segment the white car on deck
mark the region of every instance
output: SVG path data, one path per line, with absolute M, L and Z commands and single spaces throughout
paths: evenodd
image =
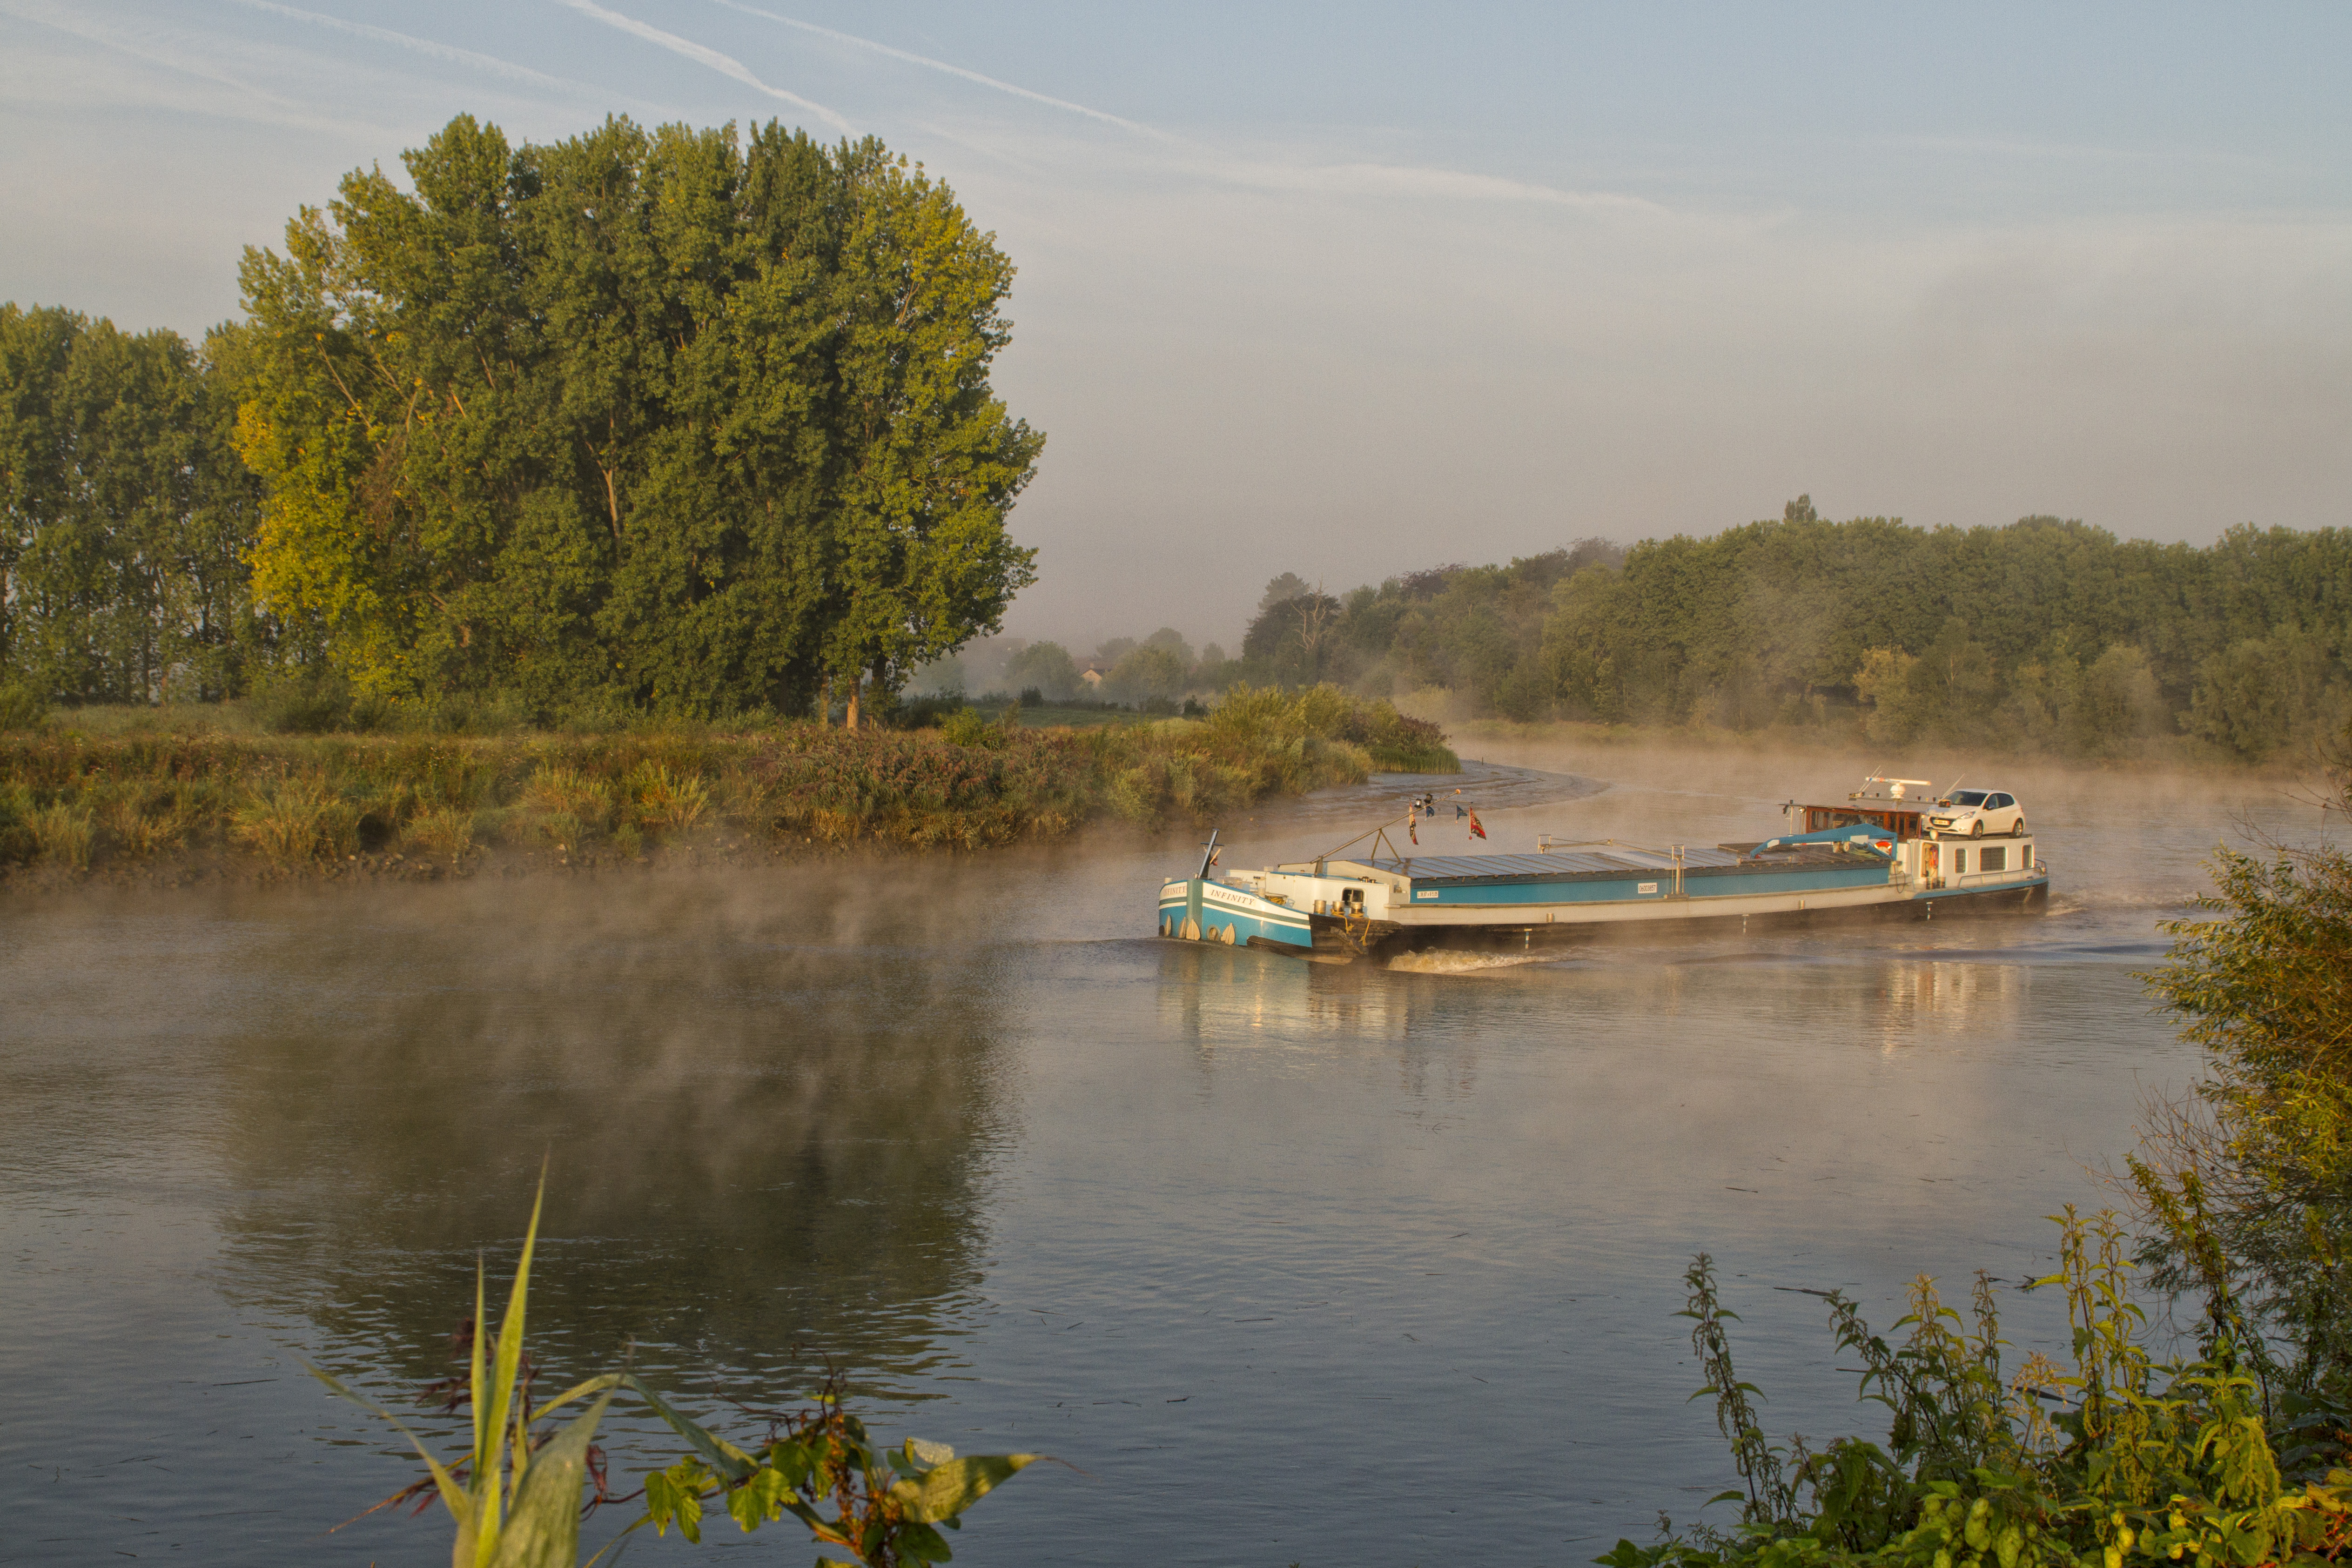
M 1955 790 L 1927 805 L 1925 823 L 1932 832 L 1970 837 L 1999 836 L 2021 837 L 2028 831 L 2021 807 L 2011 794 L 2001 791 L 1971 789 Z

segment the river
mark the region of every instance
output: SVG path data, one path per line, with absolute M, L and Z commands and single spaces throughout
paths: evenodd
M 2099 1206 L 2096 1165 L 2129 1147 L 2139 1095 L 2184 1086 L 2198 1066 L 2139 986 L 2215 842 L 2262 831 L 2307 841 L 2321 815 L 2306 791 L 2275 781 L 2032 769 L 1972 781 L 2021 794 L 2056 883 L 2046 916 L 1600 946 L 1557 960 L 1440 973 L 1318 966 L 1151 938 L 1155 890 L 1197 834 L 979 857 L 354 888 L 214 889 L 20 898 L 0 910 L 0 1187 L 9 1281 L 0 1322 L 0 1563 L 443 1563 L 446 1520 L 384 1511 L 328 1534 L 416 1474 L 384 1426 L 313 1383 L 302 1361 L 331 1366 L 446 1436 L 413 1391 L 450 1371 L 449 1333 L 468 1308 L 478 1248 L 504 1281 L 543 1157 L 551 1170 L 530 1337 L 555 1379 L 631 1363 L 704 1412 L 793 1405 L 834 1368 L 880 1435 L 1055 1456 L 981 1504 L 954 1544 L 963 1563 L 1427 1564 L 1476 1559 L 1576 1563 L 1733 1481 L 1677 1312 L 1693 1253 L 1716 1257 L 1768 1427 L 1821 1438 L 1868 1424 L 1808 1290 L 1843 1286 L 1887 1329 L 1915 1273 L 1998 1279 L 2009 1338 L 2056 1349 L 2057 1302 L 2012 1289 L 2049 1264 L 2061 1205 Z M 1773 832 L 1784 798 L 1841 799 L 1860 769 L 1842 759 L 1642 750 L 1560 753 L 1500 747 L 1459 781 L 1501 851 L 1530 849 L 1537 832 L 1704 844 Z M 1228 866 L 1311 855 L 1385 813 L 1417 782 L 1389 779 L 1224 823 Z M 746 1538 L 719 1518 L 698 1548 L 644 1540 L 631 1560 L 812 1552 L 782 1526 Z M 616 1407 L 615 1469 L 681 1450 Z

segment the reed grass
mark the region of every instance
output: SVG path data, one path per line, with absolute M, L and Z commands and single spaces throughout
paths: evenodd
M 62 726 L 0 735 L 0 866 L 47 865 L 70 871 L 188 856 L 260 862 L 282 873 L 313 873 L 358 855 L 396 854 L 463 863 L 484 851 L 558 852 L 573 863 L 698 845 L 805 847 L 852 844 L 971 850 L 1064 837 L 1093 822 L 1211 823 L 1263 799 L 1363 779 L 1373 769 L 1454 764 L 1433 727 L 1327 688 L 1295 694 L 1237 688 L 1210 718 L 1074 728 L 1033 728 L 966 712 L 954 729 L 896 731 L 793 725 L 751 733 L 692 727 L 600 735 L 308 736 L 192 728 L 86 734 Z
M 283 777 L 253 791 L 247 802 L 229 814 L 230 835 L 280 868 L 295 868 L 310 862 L 339 859 L 352 852 L 362 810 L 359 804 L 346 798 L 321 772 Z
M 634 814 L 644 826 L 674 833 L 690 831 L 701 820 L 709 804 L 709 791 L 698 772 L 673 769 L 665 762 L 649 760 L 637 765 L 625 782 Z
M 407 822 L 402 841 L 425 852 L 440 855 L 457 862 L 475 847 L 476 812 L 446 804 L 431 806 L 416 812 Z
M 38 857 L 47 862 L 71 868 L 86 868 L 90 861 L 95 835 L 90 810 L 58 802 L 32 813 L 29 823 L 33 846 Z

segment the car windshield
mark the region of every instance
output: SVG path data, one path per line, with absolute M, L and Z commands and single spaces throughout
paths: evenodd
M 1990 792 L 1969 790 L 1956 792 L 1951 798 L 1956 805 L 1971 808 L 1983 806 Z

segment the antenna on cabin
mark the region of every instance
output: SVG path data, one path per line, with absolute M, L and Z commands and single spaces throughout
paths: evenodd
M 1210 840 L 1202 846 L 1206 852 L 1198 874 L 1198 879 L 1205 880 L 1216 859 L 1218 830 L 1213 829 Z

